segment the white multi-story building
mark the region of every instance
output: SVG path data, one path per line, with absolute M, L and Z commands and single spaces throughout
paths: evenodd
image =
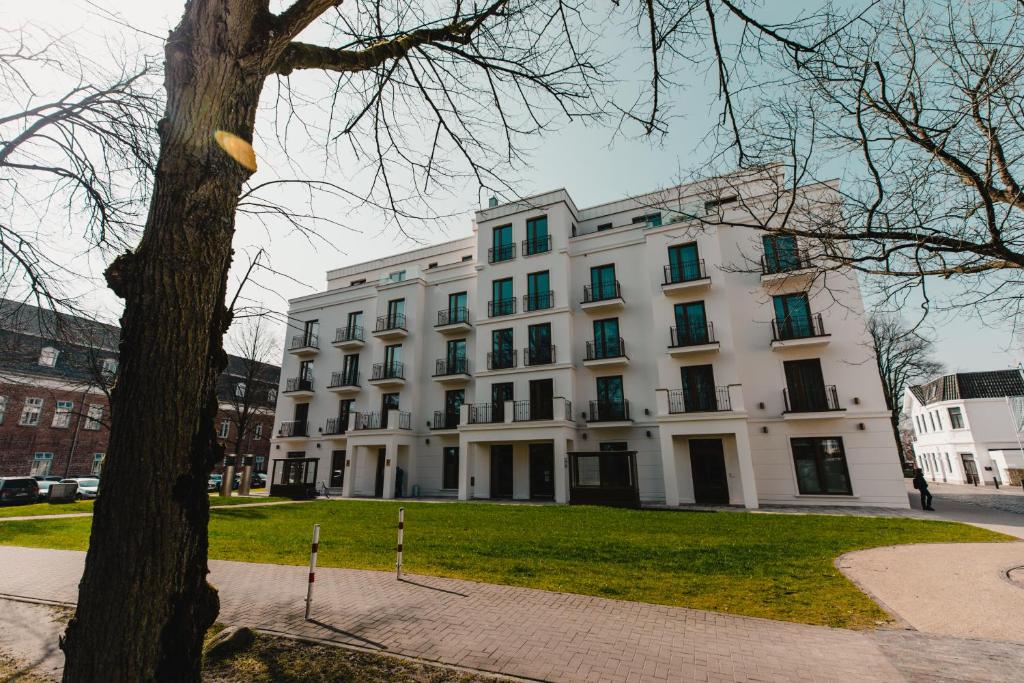
M 715 226 L 713 217 L 750 211 L 776 183 L 755 180 L 724 185 L 708 181 L 580 209 L 564 189 L 477 211 L 473 236 L 327 272 L 327 290 L 290 301 L 293 336 L 285 351 L 274 448 L 278 481 L 309 482 L 313 477 L 347 496 L 407 495 L 521 499 L 586 500 L 588 488 L 633 488 L 645 503 L 804 504 L 906 506 L 907 501 L 889 419 L 865 328 L 857 279 L 830 272 L 824 285 L 794 242 L 749 228 Z M 802 191 L 810 201 L 835 189 L 821 184 Z
M 1013 400 L 1019 402 L 1024 395 L 1024 379 L 1018 370 L 993 371 L 949 374 L 935 379 L 925 384 L 909 387 L 905 390 L 903 410 L 913 424 L 915 461 L 930 480 L 960 484 L 993 485 L 996 477 L 1001 485 L 1015 481 L 1009 470 L 1024 470 L 1020 411 L 1013 408 Z

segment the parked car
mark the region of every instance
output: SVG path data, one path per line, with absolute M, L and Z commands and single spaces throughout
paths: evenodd
M 39 497 L 39 484 L 33 477 L 0 477 L 0 505 L 10 505 L 36 503 Z
M 266 486 L 266 477 L 264 473 L 253 472 L 251 476 L 251 480 L 250 485 L 251 488 L 262 488 Z
M 76 483 L 78 487 L 76 498 L 80 499 L 93 499 L 97 497 L 100 484 L 99 478 L 95 477 L 75 477 L 71 478 L 62 479 L 60 483 Z
M 216 492 L 220 490 L 223 479 L 223 476 L 220 474 L 210 474 L 208 480 L 208 492 Z
M 50 487 L 53 483 L 57 483 L 61 481 L 62 477 L 56 476 L 35 476 L 34 478 L 37 482 L 39 489 L 38 496 L 40 500 L 47 499 Z

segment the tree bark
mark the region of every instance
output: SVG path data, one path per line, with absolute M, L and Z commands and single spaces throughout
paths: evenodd
M 221 342 L 230 320 L 225 295 L 238 195 L 250 172 L 226 155 L 214 142 L 214 130 L 226 130 L 250 142 L 265 74 L 244 59 L 266 30 L 258 24 L 267 17 L 265 0 L 192 0 L 165 47 L 167 106 L 160 125 L 161 149 L 144 236 L 136 250 L 117 259 L 106 272 L 110 287 L 125 300 L 121 334 L 119 379 L 111 395 L 112 425 L 101 494 L 96 504 L 89 550 L 79 591 L 79 604 L 62 643 L 66 656 L 64 681 L 200 681 L 202 637 L 217 615 L 219 603 L 216 592 L 207 582 L 208 473 L 222 454 L 215 435 L 216 378 L 227 362 Z

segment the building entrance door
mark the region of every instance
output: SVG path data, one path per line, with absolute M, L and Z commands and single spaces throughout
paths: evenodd
M 332 453 L 332 462 L 330 476 L 330 488 L 339 488 L 343 487 L 346 454 L 346 450 L 334 450 Z
M 695 500 L 696 504 L 729 504 L 729 495 L 727 477 L 722 443 L 720 439 L 689 439 L 690 458 Z
M 383 498 L 384 484 L 384 476 L 386 453 L 386 448 L 379 448 L 376 466 L 374 497 Z
M 977 470 L 976 463 L 972 454 L 962 453 L 960 455 L 962 460 L 966 479 L 966 483 L 975 485 L 976 486 L 980 484 L 980 478 Z
M 553 444 L 529 444 L 530 498 L 534 500 L 554 500 L 554 469 Z
M 490 498 L 513 498 L 513 450 L 511 445 L 491 445 Z

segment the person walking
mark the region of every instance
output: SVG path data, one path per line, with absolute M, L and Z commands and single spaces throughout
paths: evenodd
M 914 472 L 913 483 L 914 488 L 920 491 L 922 510 L 933 511 L 932 503 L 933 496 L 928 489 L 928 483 L 924 476 L 922 468 L 915 468 Z

